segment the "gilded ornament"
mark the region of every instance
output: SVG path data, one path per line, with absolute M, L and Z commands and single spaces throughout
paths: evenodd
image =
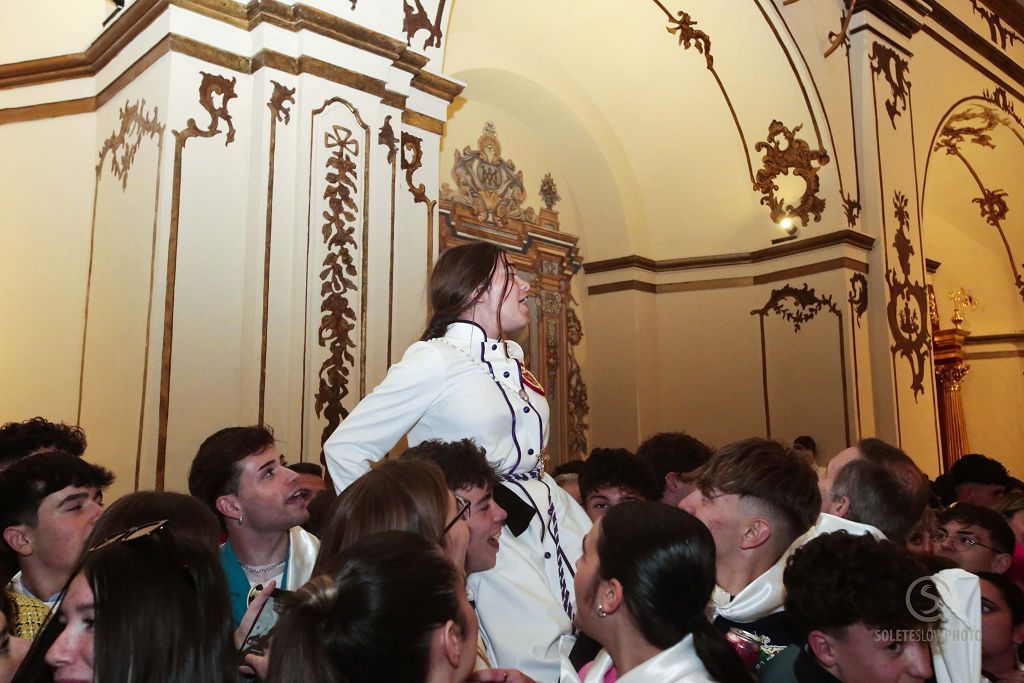
M 823 150 L 812 150 L 807 142 L 797 136 L 803 125 L 797 125 L 791 130 L 776 119 L 769 126 L 767 140 L 755 143 L 755 150 L 764 152 L 761 169 L 757 172 L 753 189 L 763 194 L 760 203 L 770 208 L 772 221 L 778 223 L 785 218 L 794 219 L 798 217 L 805 227 L 813 214 L 815 222 L 820 221 L 826 201 L 817 194 L 820 188 L 818 174 L 820 167 L 829 163 L 829 155 Z M 787 175 L 791 172 L 805 181 L 806 188 L 797 205 L 788 204 L 776 194 L 780 187 L 774 181 L 781 175 Z
M 145 100 L 141 99 L 133 104 L 126 102 L 124 107 L 119 111 L 120 129 L 110 135 L 101 147 L 96 168 L 97 178 L 100 174 L 106 157 L 110 153 L 111 172 L 121 181 L 122 189 L 126 189 L 129 173 L 135 157 L 144 137 L 155 139 L 159 143 L 165 128 L 158 120 L 158 109 L 154 108 L 150 116 L 145 115 Z
M 899 225 L 892 244 L 897 253 L 900 272 L 893 268 L 887 270 L 885 279 L 889 292 L 887 307 L 888 324 L 893 341 L 891 348 L 894 357 L 898 354 L 908 361 L 912 373 L 911 386 L 915 399 L 924 392 L 925 359 L 930 355 L 929 325 L 923 324 L 928 312 L 927 290 L 918 280 L 911 280 L 911 257 L 915 252 L 911 238 L 907 196 L 897 191 L 893 197 L 894 214 Z
M 911 84 L 907 77 L 909 69 L 909 63 L 894 50 L 878 42 L 873 42 L 872 51 L 869 58 L 871 71 L 874 76 L 883 75 L 890 88 L 891 96 L 884 103 L 894 131 L 896 127 L 895 118 L 906 111 Z
M 956 329 L 960 329 L 964 320 L 962 311 L 968 308 L 973 311 L 977 310 L 979 302 L 966 288 L 961 288 L 948 294 L 948 298 L 953 302 L 954 310 L 951 321 Z

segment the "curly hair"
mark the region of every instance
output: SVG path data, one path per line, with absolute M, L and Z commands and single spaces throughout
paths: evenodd
M 0 470 L 18 460 L 31 454 L 46 451 L 62 451 L 75 456 L 82 456 L 88 443 L 81 427 L 51 422 L 42 417 L 35 417 L 21 422 L 9 422 L 0 427 Z
M 497 482 L 497 476 L 486 458 L 486 452 L 471 439 L 467 438 L 457 441 L 448 442 L 436 439 L 427 440 L 402 452 L 401 458 L 420 459 L 434 463 L 441 469 L 449 489 L 455 491 L 476 487 L 493 488 Z
M 602 488 L 611 487 L 634 490 L 641 498 L 650 499 L 655 497 L 655 479 L 649 464 L 645 461 L 640 459 L 625 449 L 596 448 L 591 451 L 586 466 L 579 475 L 580 496 L 585 502 L 589 495 Z
M 859 623 L 871 628 L 917 630 L 923 622 L 917 615 L 932 615 L 937 608 L 933 596 L 938 594 L 929 576 L 930 570 L 912 554 L 891 542 L 878 540 L 870 535 L 855 536 L 841 531 L 819 536 L 796 550 L 787 562 L 783 578 L 787 593 L 784 610 L 792 622 L 806 633 L 816 629 L 837 636 L 843 628 Z

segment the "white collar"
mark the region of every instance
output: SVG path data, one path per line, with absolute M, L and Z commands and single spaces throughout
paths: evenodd
M 42 599 L 32 593 L 23 583 L 22 572 L 18 571 L 12 578 L 9 585 L 10 590 L 46 604 L 52 607 L 56 604 L 60 595 L 60 590 L 48 599 Z
M 649 681 L 669 682 L 687 680 L 697 681 L 711 680 L 695 649 L 693 634 L 687 636 L 671 647 L 658 653 L 624 675 L 620 675 L 617 679 L 620 683 L 637 683 Z M 614 664 L 606 650 L 602 650 L 595 659 L 585 678 L 583 683 L 603 683 L 606 674 Z

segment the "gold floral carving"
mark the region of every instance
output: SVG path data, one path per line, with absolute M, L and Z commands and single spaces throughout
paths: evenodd
M 275 174 L 276 142 L 276 126 L 280 122 L 286 125 L 290 122 L 290 104 L 294 104 L 295 88 L 288 88 L 277 82 L 272 80 L 273 90 L 266 105 L 271 113 L 270 124 L 267 195 L 265 226 L 261 343 L 260 376 L 258 408 L 258 422 L 263 425 L 265 412 L 266 383 L 269 323 L 269 299 L 273 204 L 273 194 Z
M 812 214 L 816 222 L 821 220 L 821 214 L 825 207 L 825 200 L 817 195 L 820 188 L 818 173 L 820 167 L 829 163 L 829 155 L 823 150 L 812 150 L 807 142 L 797 136 L 802 124 L 790 130 L 779 121 L 772 121 L 766 140 L 755 144 L 755 151 L 763 151 L 762 168 L 758 170 L 753 187 L 763 195 L 759 203 L 770 207 L 772 222 L 778 222 L 786 217 L 794 219 L 799 217 L 803 225 L 807 225 Z M 806 187 L 797 205 L 786 204 L 776 193 L 780 188 L 774 181 L 780 175 L 789 175 L 790 171 L 805 181 Z
M 994 149 L 995 145 L 992 139 L 992 133 L 1000 125 L 1011 127 L 1008 116 L 1019 122 L 1011 105 L 1006 101 L 1004 92 L 1002 98 L 1004 106 L 1001 111 L 982 105 L 972 105 L 950 116 L 946 121 L 934 146 L 934 151 L 942 150 L 960 160 L 978 185 L 981 196 L 971 200 L 979 207 L 980 215 L 988 224 L 996 229 L 1002 241 L 1009 260 L 1014 277 L 1014 284 L 1024 301 L 1024 280 L 1003 227 L 1003 223 L 1009 211 L 1006 192 L 1001 189 L 986 187 L 977 171 L 963 153 L 962 146 L 969 144 Z M 984 98 L 996 102 L 1000 99 L 998 90 L 994 96 L 986 92 Z
M 318 389 L 315 394 L 315 410 L 326 422 L 321 439 L 325 442 L 348 413 L 341 402 L 349 393 L 348 383 L 351 367 L 355 362 L 352 352 L 356 345 L 352 335 L 356 325 L 356 315 L 349 301 L 349 295 L 357 289 L 355 278 L 358 272 L 352 253 L 359 247 L 354 237 L 354 223 L 357 218 L 358 207 L 355 200 L 358 178 L 357 160 L 360 154 L 360 143 L 351 130 L 336 124 L 325 134 L 324 147 L 332 151 L 327 161 L 326 186 L 323 197 L 329 205 L 323 214 L 322 234 L 327 251 L 320 276 L 322 301 L 318 343 L 329 349 L 329 355 L 320 368 Z
M 568 357 L 569 452 L 584 457 L 588 452 L 587 431 L 589 426 L 586 420 L 589 413 L 589 406 L 587 388 L 583 380 L 580 366 L 576 357 L 575 349 L 581 343 L 583 335 L 581 322 L 572 306 L 567 306 L 567 317 Z
M 168 243 L 165 295 L 157 457 L 155 479 L 155 489 L 162 490 L 164 485 L 170 396 L 170 383 L 173 337 L 177 252 L 180 214 L 180 197 L 183 153 L 187 142 L 193 138 L 211 138 L 223 132 L 227 133 L 225 146 L 234 142 L 235 130 L 228 107 L 229 101 L 237 97 L 234 88 L 237 79 L 201 72 L 202 79 L 199 88 L 199 103 L 209 116 L 210 121 L 206 128 L 200 128 L 195 118 L 188 119 L 184 128 L 173 132 L 176 141 L 172 185 L 170 225 Z M 219 130 L 223 122 L 226 126 L 226 131 Z
M 992 91 L 984 90 L 982 94 L 983 99 L 995 105 L 1005 113 L 1009 115 L 1018 125 L 1024 126 L 1024 121 L 1017 115 L 1014 105 L 1009 99 L 1005 90 L 998 87 Z
M 441 189 L 441 198 L 447 201 L 471 207 L 475 212 L 477 220 L 487 224 L 503 226 L 508 218 L 536 223 L 536 212 L 531 208 L 523 209 L 522 204 L 526 197 L 522 172 L 516 169 L 514 162 L 501 158 L 501 147 L 494 124 L 487 121 L 482 134 L 478 139 L 478 149 L 472 149 L 468 146 L 454 153 L 454 163 L 451 174 L 456 186 L 454 190 L 446 182 Z
M 428 223 L 427 244 L 427 272 L 432 268 L 434 224 L 434 211 L 437 201 L 429 198 L 424 183 L 416 184 L 413 179 L 415 172 L 422 167 L 422 139 L 403 131 L 401 135 L 402 150 L 401 167 L 405 172 L 405 176 L 408 188 L 414 199 L 415 203 L 426 203 Z
M 824 309 L 840 317 L 840 312 L 830 296 L 820 297 L 805 283 L 801 289 L 788 284 L 777 290 L 772 291 L 768 301 L 762 308 L 751 311 L 751 315 L 758 315 L 765 317 L 770 313 L 774 313 L 794 325 L 794 332 L 799 332 L 802 325 L 814 319 Z
M 936 371 L 936 375 L 944 390 L 952 392 L 958 392 L 970 369 L 969 365 L 959 362 L 959 363 L 940 366 Z
M 860 321 L 868 306 L 868 287 L 866 277 L 861 273 L 852 273 L 850 280 L 850 290 L 848 296 L 848 301 L 852 308 L 855 315 L 856 325 L 860 328 Z
M 381 127 L 378 132 L 378 143 L 388 149 L 387 161 L 389 165 L 393 166 L 397 155 L 397 150 L 398 140 L 390 123 L 393 116 L 387 115 Z
M 558 192 L 557 187 L 551 173 L 546 173 L 542 180 L 539 193 L 544 204 L 548 210 L 552 210 L 554 206 L 561 198 Z
M 841 196 L 843 200 L 844 215 L 850 228 L 853 228 L 856 224 L 860 214 L 861 206 L 860 201 L 841 192 Z
M 1011 29 L 1003 24 L 1001 19 L 994 11 L 983 5 L 977 0 L 971 0 L 973 12 L 977 14 L 988 24 L 990 32 L 990 40 L 995 44 L 1005 51 L 1009 43 L 1010 46 L 1019 41 L 1024 42 L 1021 36 Z
M 926 288 L 917 280 L 911 280 L 911 257 L 915 252 L 911 237 L 907 197 L 903 193 L 896 191 L 893 198 L 894 215 L 899 225 L 892 244 L 897 253 L 900 272 L 893 268 L 887 270 L 885 279 L 889 292 L 887 307 L 887 315 L 890 332 L 893 339 L 892 354 L 902 356 L 909 363 L 912 375 L 911 386 L 916 401 L 919 395 L 924 393 L 925 360 L 930 356 L 930 344 L 929 325 L 924 322 L 929 313 Z
M 937 302 L 933 286 L 930 284 L 927 285 L 928 309 L 930 322 L 933 333 L 939 331 L 941 326 L 940 316 L 938 310 Z
M 886 100 L 885 106 L 894 131 L 896 127 L 895 118 L 907 110 L 909 92 L 911 84 L 907 78 L 909 63 L 892 49 L 875 41 L 872 46 L 872 51 L 869 57 L 871 73 L 875 76 L 882 75 L 890 87 L 891 97 Z
M 154 108 L 150 116 L 145 115 L 145 100 L 141 99 L 133 104 L 128 103 L 119 111 L 120 128 L 104 141 L 99 153 L 99 160 L 96 167 L 97 178 L 100 174 L 106 157 L 110 153 L 110 171 L 122 182 L 122 189 L 126 189 L 130 169 L 144 137 L 154 138 L 159 141 L 166 127 L 158 121 L 158 109 Z
M 420 0 L 412 0 L 412 5 L 408 0 L 404 0 L 403 7 L 404 11 L 403 30 L 407 37 L 407 46 L 411 45 L 412 38 L 420 31 L 425 29 L 429 34 L 423 44 L 423 49 L 430 47 L 440 47 L 442 38 L 441 23 L 444 10 L 447 0 L 438 0 L 438 5 L 433 20 L 428 14 Z

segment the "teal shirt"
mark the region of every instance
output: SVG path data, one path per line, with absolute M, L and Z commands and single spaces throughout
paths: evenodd
M 227 580 L 231 603 L 233 630 L 239 626 L 249 604 L 248 598 L 251 588 L 247 577 L 229 541 L 224 542 L 220 549 L 220 561 Z M 290 557 L 290 548 L 278 588 L 287 590 L 287 580 Z

